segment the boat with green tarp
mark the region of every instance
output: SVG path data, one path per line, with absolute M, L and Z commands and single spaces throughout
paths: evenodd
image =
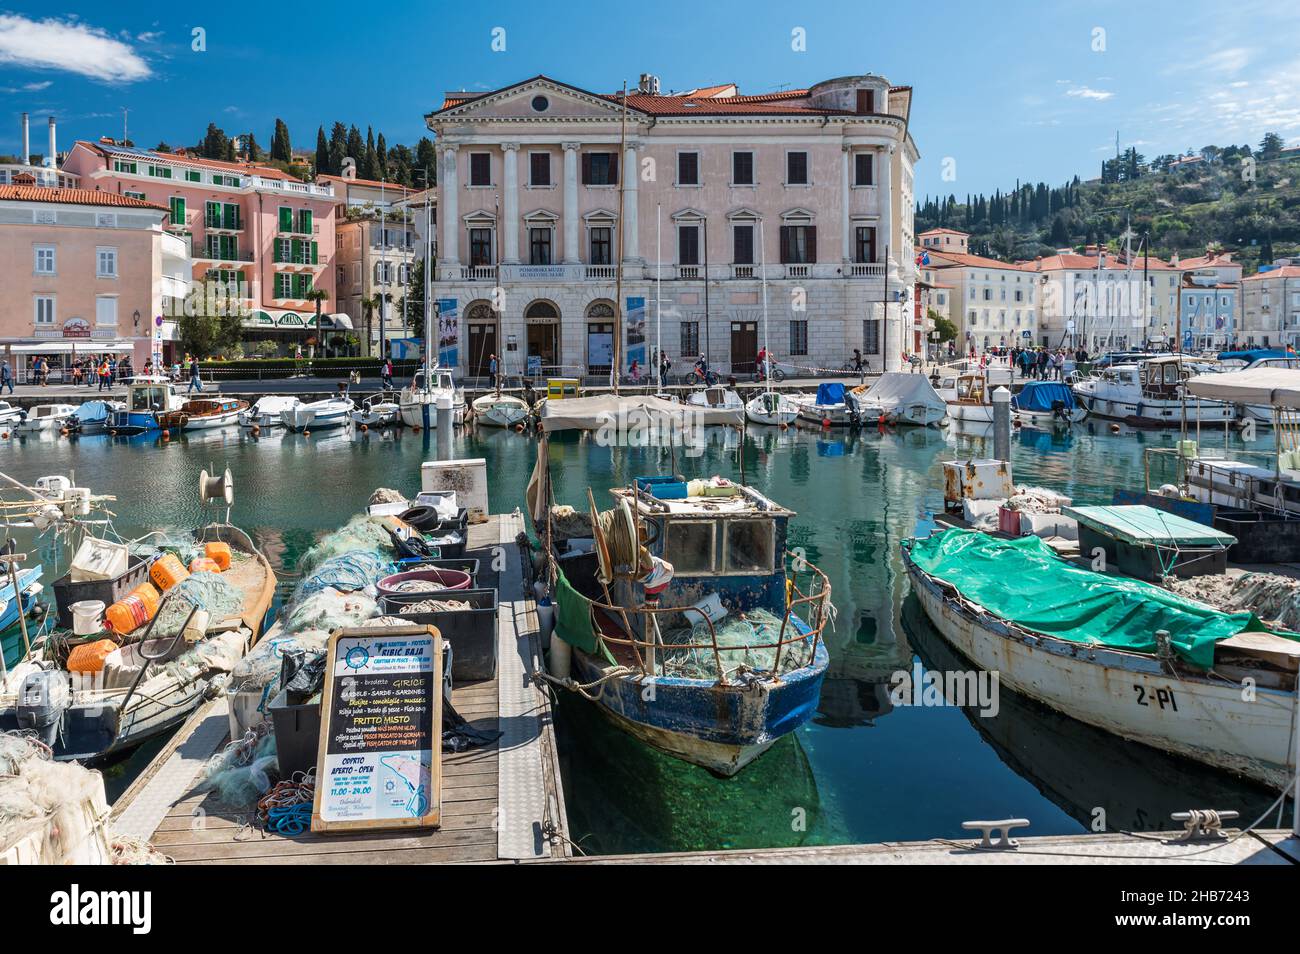
M 1294 777 L 1297 724 L 1297 668 L 1300 663 L 1300 635 L 1271 629 L 1252 614 L 1224 612 L 1143 581 L 1097 572 L 1062 558 L 1037 536 L 1009 539 L 952 527 L 902 544 L 908 573 L 927 615 L 952 647 L 981 668 L 999 673 L 1000 682 L 1067 715 L 1122 736 L 1282 788 Z

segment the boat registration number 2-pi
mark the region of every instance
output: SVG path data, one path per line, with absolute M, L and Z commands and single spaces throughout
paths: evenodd
M 1136 695 L 1136 703 L 1141 706 L 1158 706 L 1161 710 L 1168 709 L 1178 711 L 1174 690 L 1170 688 L 1160 688 L 1152 690 L 1140 684 L 1133 684 Z

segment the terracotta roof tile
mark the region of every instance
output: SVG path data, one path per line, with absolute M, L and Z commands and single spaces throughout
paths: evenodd
M 147 209 L 167 211 L 166 207 L 160 205 L 111 192 L 83 189 L 41 187 L 21 185 L 0 185 L 0 200 L 28 201 Z

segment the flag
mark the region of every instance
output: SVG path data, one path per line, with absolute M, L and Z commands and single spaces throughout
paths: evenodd
M 928 255 L 928 251 L 921 250 L 917 256 L 915 261 L 918 266 L 927 266 L 931 263 Z

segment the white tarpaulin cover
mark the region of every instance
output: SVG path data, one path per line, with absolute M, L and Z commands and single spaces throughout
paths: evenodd
M 939 420 L 946 414 L 947 406 L 925 375 L 905 372 L 886 372 L 858 399 L 862 404 L 887 409 L 923 405 L 935 412 L 934 420 Z
M 609 426 L 669 426 L 682 427 L 688 422 L 696 422 L 694 414 L 705 409 L 686 406 L 653 396 L 643 395 L 630 395 L 618 396 L 607 394 L 594 396 L 548 400 L 544 403 L 540 418 L 543 429 L 547 432 L 572 429 L 593 430 Z M 743 407 L 739 414 L 743 419 Z M 716 423 L 710 420 L 705 423 Z
M 1218 400 L 1231 403 L 1276 406 L 1300 411 L 1300 369 L 1273 367 L 1259 367 L 1255 369 L 1195 375 L 1186 384 L 1188 394 L 1195 397 Z

